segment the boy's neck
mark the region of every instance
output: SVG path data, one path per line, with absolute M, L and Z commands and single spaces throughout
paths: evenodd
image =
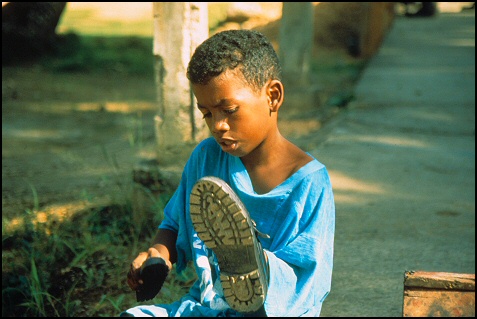
M 263 194 L 267 193 L 282 183 L 291 176 L 299 169 L 312 160 L 310 156 L 279 134 L 276 141 L 268 141 L 260 146 L 250 154 L 241 158 L 242 162 L 247 170 L 250 177 L 255 192 L 259 194 Z
M 279 132 L 271 137 L 269 137 L 265 140 L 254 150 L 250 153 L 242 157 L 241 158 L 242 162 L 248 171 L 252 171 L 258 168 L 264 168 L 270 166 L 277 161 L 281 153 L 287 149 L 287 144 L 291 142 L 287 141 Z

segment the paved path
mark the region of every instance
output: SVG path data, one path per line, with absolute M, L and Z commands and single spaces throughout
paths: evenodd
M 415 18 L 397 17 L 379 52 L 368 65 L 356 89 L 356 100 L 322 129 L 316 138 L 316 148 L 309 150 L 328 167 L 335 192 L 337 210 L 334 272 L 331 292 L 323 307 L 322 316 L 367 316 L 402 317 L 402 311 L 404 270 L 412 270 L 475 273 L 475 10 L 452 14 L 442 13 L 432 18 Z

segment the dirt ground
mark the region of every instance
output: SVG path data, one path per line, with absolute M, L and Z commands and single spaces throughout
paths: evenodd
M 36 206 L 46 210 L 50 208 L 68 210 L 74 202 L 79 205 L 93 196 L 101 198 L 110 196 L 117 191 L 118 182 L 127 182 L 139 151 L 140 143 L 145 144 L 153 140 L 152 118 L 155 111 L 154 99 L 155 91 L 153 79 L 124 77 L 120 76 L 73 74 L 53 74 L 45 73 L 40 66 L 2 67 L 2 211 L 4 218 L 22 214 L 25 209 L 32 209 Z M 137 140 L 140 134 L 142 141 Z

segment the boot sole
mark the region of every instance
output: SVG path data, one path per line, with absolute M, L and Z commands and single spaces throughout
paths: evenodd
M 193 225 L 200 239 L 205 243 L 207 247 L 213 250 L 217 257 L 220 269 L 220 276 L 225 298 L 228 304 L 235 310 L 242 313 L 249 313 L 257 311 L 264 304 L 268 285 L 266 281 L 263 254 L 260 244 L 255 235 L 253 225 L 246 208 L 228 184 L 220 179 L 212 177 L 204 177 L 197 182 L 192 189 L 190 199 L 190 212 Z

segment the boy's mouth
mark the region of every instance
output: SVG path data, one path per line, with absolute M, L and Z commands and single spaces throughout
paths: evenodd
M 220 139 L 218 142 L 220 146 L 221 146 L 224 151 L 231 151 L 235 149 L 236 149 L 237 145 L 237 141 L 226 139 Z

